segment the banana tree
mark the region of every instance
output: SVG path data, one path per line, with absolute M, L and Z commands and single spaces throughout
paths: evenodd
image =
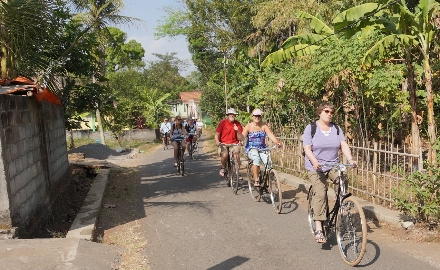
M 434 120 L 434 109 L 432 82 L 432 73 L 430 60 L 430 56 L 433 52 L 434 38 L 435 34 L 438 30 L 434 23 L 435 16 L 440 10 L 440 5 L 437 1 L 431 0 L 421 0 L 413 13 L 407 6 L 406 1 L 402 0 L 397 6 L 385 6 L 378 9 L 382 12 L 378 12 L 368 20 L 364 20 L 363 25 L 358 25 L 359 29 L 366 37 L 370 31 L 381 31 L 388 34 L 367 51 L 363 60 L 363 66 L 370 66 L 377 57 L 385 55 L 390 49 L 399 48 L 403 52 L 408 70 L 407 81 L 410 94 L 410 102 L 412 109 L 412 127 L 413 143 L 412 148 L 414 154 L 418 154 L 420 142 L 419 139 L 419 131 L 417 121 L 417 114 L 414 75 L 414 71 L 412 63 L 411 54 L 414 50 L 419 51 L 421 58 L 421 62 L 424 72 L 424 79 L 426 94 L 427 119 L 429 143 L 428 154 L 428 161 L 432 164 L 437 164 L 436 152 L 433 148 L 436 138 L 436 124 Z M 340 17 L 335 25 L 335 29 L 343 27 L 356 21 L 351 18 L 345 17 Z
M 334 30 L 320 19 L 306 12 L 302 11 L 297 14 L 298 19 L 310 19 L 310 27 L 315 33 L 311 33 L 301 34 L 290 37 L 282 44 L 280 49 L 268 55 L 260 66 L 265 67 L 275 64 L 284 62 L 295 57 L 313 54 L 328 43 L 337 38 L 336 27 Z M 346 18 L 350 20 L 356 21 L 377 9 L 378 5 L 374 3 L 367 3 L 346 10 L 338 14 L 333 21 L 332 24 L 340 23 L 341 18 Z

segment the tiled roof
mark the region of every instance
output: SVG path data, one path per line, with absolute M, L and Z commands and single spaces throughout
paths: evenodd
M 194 91 L 192 92 L 180 92 L 179 96 L 183 103 L 188 103 L 190 99 L 194 100 L 194 102 L 198 103 L 200 102 L 200 98 L 202 93 L 201 91 Z

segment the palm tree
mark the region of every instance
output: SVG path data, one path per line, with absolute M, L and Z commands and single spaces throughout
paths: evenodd
M 135 21 L 139 21 L 138 19 L 120 15 L 121 12 L 124 6 L 123 0 L 70 0 L 73 5 L 76 12 L 79 12 L 75 15 L 74 19 L 78 20 L 83 23 L 84 23 L 85 27 L 83 31 L 65 52 L 64 55 L 68 53 L 83 36 L 85 34 L 90 31 L 93 31 L 103 38 L 113 38 L 107 27 L 111 25 L 115 25 L 128 23 L 132 23 Z M 97 106 L 96 111 L 97 120 L 100 124 L 100 133 L 101 143 L 105 145 L 105 142 L 100 112 Z M 106 68 L 102 67 L 102 72 L 104 72 Z M 93 82 L 95 82 L 96 78 L 94 75 Z M 105 63 L 105 58 L 101 60 Z
M 57 37 L 58 30 L 61 28 L 62 21 L 59 17 L 63 6 L 59 5 L 58 1 L 52 0 L 43 1 L 39 0 L 30 0 L 26 1 L 12 0 L 0 0 L 0 53 L 0 78 L 15 78 L 18 73 L 29 76 L 33 76 L 37 74 L 38 70 L 42 70 L 49 64 L 49 59 L 45 58 L 43 53 L 45 44 L 53 44 Z

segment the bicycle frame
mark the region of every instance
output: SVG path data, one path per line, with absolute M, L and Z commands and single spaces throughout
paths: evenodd
M 326 196 L 326 207 L 327 205 L 326 222 L 328 224 L 323 224 L 323 226 L 327 226 L 328 230 L 334 227 L 337 214 L 344 199 L 349 197 L 353 194 L 349 193 L 346 193 L 346 189 L 344 181 L 344 172 L 349 165 L 339 164 L 335 166 L 336 165 L 326 164 L 322 164 L 323 167 L 330 167 L 330 166 L 334 168 L 338 171 L 338 176 L 339 186 L 337 191 L 335 204 L 332 209 L 333 210 L 329 211 L 328 198 L 327 193 Z

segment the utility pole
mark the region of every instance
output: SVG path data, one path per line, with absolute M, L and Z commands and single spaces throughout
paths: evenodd
M 226 108 L 225 113 L 228 109 L 227 94 L 227 88 L 226 71 L 226 53 L 224 53 L 223 69 L 224 73 L 224 86 L 225 98 L 225 102 Z

